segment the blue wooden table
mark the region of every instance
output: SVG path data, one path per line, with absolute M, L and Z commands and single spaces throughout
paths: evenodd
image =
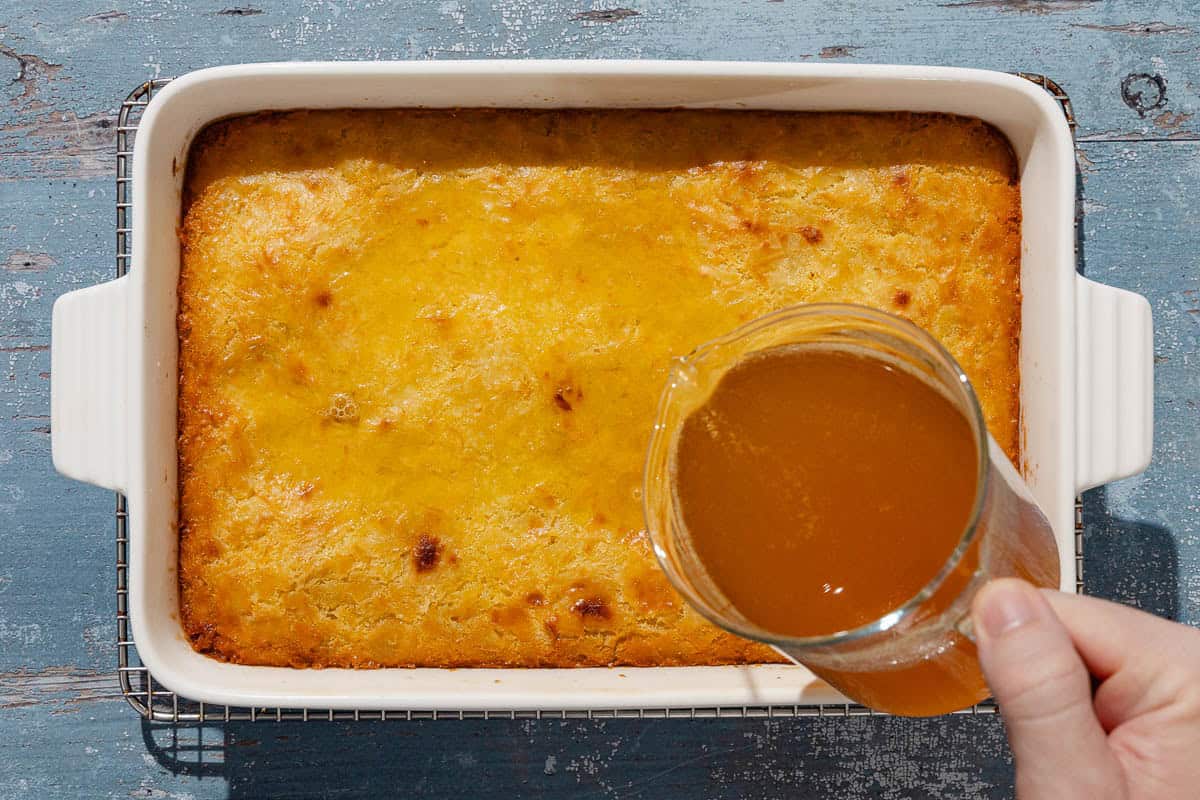
M 182 0 L 4 0 L 0 6 L 0 449 L 0 797 L 120 797 L 124 798 L 460 796 L 731 797 L 1010 797 L 1013 770 L 999 719 L 993 717 L 668 721 L 453 721 L 165 726 L 143 724 L 121 698 L 116 684 L 112 495 L 56 477 L 49 455 L 50 308 L 58 294 L 112 277 L 114 237 L 113 128 L 116 108 L 130 89 L 148 77 L 177 75 L 204 66 L 255 60 L 424 58 L 682 58 L 947 64 L 1045 73 L 1070 92 L 1078 116 L 1083 194 L 1083 268 L 1092 278 L 1146 294 L 1156 313 L 1156 459 L 1147 474 L 1091 493 L 1085 498 L 1086 573 L 1090 591 L 1200 625 L 1200 191 L 1200 11 L 1193 2 L 1094 2 L 1090 0 L 1025 0 L 785 2 L 719 0 L 592 6 L 585 0 L 487 2 L 346 0 L 186 2 Z

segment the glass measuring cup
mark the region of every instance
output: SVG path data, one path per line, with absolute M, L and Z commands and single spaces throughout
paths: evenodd
M 970 706 L 988 696 L 969 629 L 969 607 L 976 590 L 991 577 L 1018 576 L 1042 586 L 1057 587 L 1059 578 L 1058 553 L 1052 530 L 1005 454 L 988 434 L 973 389 L 962 370 L 939 343 L 915 325 L 889 314 L 857 306 L 827 304 L 794 307 L 760 318 L 674 362 L 661 400 L 646 462 L 644 498 L 647 525 L 658 561 L 676 588 L 703 616 L 730 632 L 766 643 L 806 667 L 850 698 L 880 710 L 907 715 L 932 715 Z M 782 346 L 844 350 L 904 369 L 939 391 L 969 424 L 978 460 L 973 510 L 952 553 L 916 595 L 869 624 L 823 636 L 789 636 L 762 629 L 741 614 L 710 577 L 689 538 L 673 485 L 673 457 L 679 433 L 689 414 L 704 404 L 724 374 L 748 355 Z

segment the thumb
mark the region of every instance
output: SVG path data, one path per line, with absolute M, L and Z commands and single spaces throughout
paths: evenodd
M 1004 718 L 1016 763 L 1018 795 L 1025 800 L 1045 798 L 1101 798 L 1113 796 L 1125 783 L 1108 745 L 1106 735 L 1094 713 L 1089 675 L 1066 630 L 1040 593 L 1022 580 L 1000 579 L 987 584 L 973 599 L 973 622 L 977 637 L 980 663 Z

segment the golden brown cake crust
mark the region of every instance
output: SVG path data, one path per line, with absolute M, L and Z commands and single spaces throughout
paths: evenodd
M 1020 206 L 1015 159 L 1005 138 L 980 121 L 945 116 L 689 111 L 391 111 L 268 113 L 220 122 L 200 133 L 189 157 L 182 231 L 179 330 L 180 589 L 183 624 L 196 649 L 238 663 L 303 666 L 533 666 L 718 664 L 779 660 L 771 650 L 719 632 L 689 609 L 659 574 L 643 531 L 639 497 L 643 452 L 669 358 L 765 312 L 798 302 L 853 301 L 904 314 L 945 342 L 976 385 L 991 433 L 1017 461 Z

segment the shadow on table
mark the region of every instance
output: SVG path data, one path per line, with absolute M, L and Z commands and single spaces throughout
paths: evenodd
M 1177 543 L 1169 530 L 1156 524 L 1115 518 L 1109 508 L 1107 487 L 1101 487 L 1085 493 L 1082 498 L 1084 533 L 1084 584 L 1086 593 L 1124 603 L 1172 620 L 1178 620 L 1179 612 Z M 1082 223 L 1084 190 L 1081 173 L 1076 169 L 1076 244 L 1077 272 L 1087 274 L 1087 240 L 1085 227 Z
M 277 723 L 271 722 L 186 725 L 142 724 L 146 751 L 171 772 L 226 784 L 229 798 L 503 797 L 740 798 L 751 796 L 830 797 L 875 797 L 885 790 L 907 797 L 1011 798 L 1013 791 L 1012 763 L 998 716 L 959 716 L 920 720 L 878 717 L 784 719 L 529 721 L 466 720 Z
M 1084 584 L 1088 594 L 1118 601 L 1176 621 L 1179 615 L 1178 582 L 1178 553 L 1175 538 L 1167 528 L 1146 522 L 1126 520 L 1114 517 L 1108 507 L 1107 489 L 1101 488 L 1083 494 L 1084 554 Z

